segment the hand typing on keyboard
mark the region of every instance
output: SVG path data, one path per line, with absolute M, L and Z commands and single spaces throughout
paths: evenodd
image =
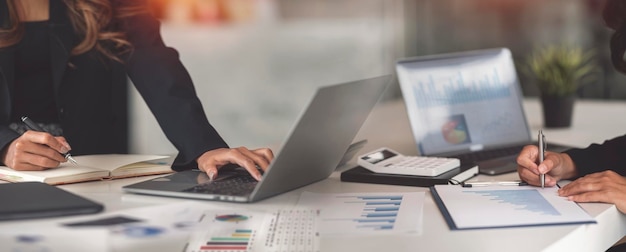
M 268 168 L 269 164 L 274 158 L 273 153 L 269 148 L 263 148 L 251 150 L 244 147 L 240 147 L 236 148 L 221 148 L 208 151 L 203 154 L 196 160 L 198 164 L 198 168 L 206 173 L 209 179 L 215 179 L 218 175 L 218 170 L 227 165 L 232 164 L 236 164 L 244 168 L 258 181 L 262 179 L 261 171 L 264 171 Z M 257 167 L 261 167 L 260 171 Z
M 235 165 L 226 165 L 220 169 L 220 175 L 215 178 L 211 180 L 206 173 L 198 173 L 196 180 L 198 184 L 213 183 L 228 179 L 236 176 L 249 177 L 255 180 L 248 172 L 245 168 Z M 264 173 L 260 169 L 259 172 Z

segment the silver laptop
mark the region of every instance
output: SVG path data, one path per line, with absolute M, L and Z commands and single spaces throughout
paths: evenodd
M 460 158 L 463 164 L 471 163 L 478 164 L 480 173 L 492 175 L 517 171 L 516 156 L 526 144 L 536 144 L 527 124 L 522 102 L 522 95 L 511 53 L 507 48 L 492 49 L 443 54 L 404 59 L 397 62 L 396 69 L 413 134 L 421 155 L 430 156 L 443 156 Z M 569 147 L 551 144 L 547 147 L 554 151 L 562 151 Z
M 242 167 L 227 167 L 220 169 L 218 177 L 211 182 L 205 173 L 197 170 L 179 172 L 163 177 L 157 178 L 123 187 L 124 192 L 166 196 L 213 200 L 243 202 L 253 202 L 292 190 L 327 178 L 333 172 L 371 111 L 381 96 L 390 81 L 390 75 L 319 88 L 306 109 L 300 117 L 286 141 L 271 163 L 260 182 L 255 181 Z

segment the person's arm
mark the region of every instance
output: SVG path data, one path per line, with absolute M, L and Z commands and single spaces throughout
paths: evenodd
M 12 142 L 20 136 L 19 134 L 7 126 L 5 125 L 0 125 L 0 149 L 1 151 L 0 156 L 1 154 L 0 162 L 2 165 L 6 165 L 4 162 L 5 155 L 8 147 L 9 147 L 10 143 Z
M 626 214 L 626 180 L 624 177 L 626 174 L 626 135 L 606 141 L 601 144 L 593 144 L 583 149 L 574 149 L 566 151 L 571 157 L 578 171 L 578 178 L 559 189 L 559 196 L 566 197 L 571 201 L 580 202 L 601 202 L 615 204 L 619 211 Z
M 218 133 L 209 123 L 202 106 L 197 96 L 189 74 L 179 59 L 177 51 L 165 45 L 160 35 L 160 22 L 149 14 L 142 14 L 127 19 L 124 25 L 124 29 L 128 35 L 128 40 L 133 44 L 134 49 L 126 61 L 126 69 L 130 78 L 152 112 L 167 137 L 177 149 L 179 153 L 174 162 L 172 168 L 176 170 L 183 170 L 197 167 L 195 159 L 207 151 L 222 148 L 228 148 L 228 146 Z
M 203 169 L 212 179 L 216 176 L 219 168 L 227 164 L 236 164 L 242 166 L 257 180 L 261 180 L 261 174 L 257 167 L 266 170 L 274 156 L 269 148 L 249 149 L 245 147 L 230 148 L 208 121 L 200 101 L 196 94 L 191 78 L 179 59 L 177 51 L 165 45 L 160 35 L 160 22 L 149 13 L 145 13 L 127 18 L 120 27 L 127 35 L 127 39 L 135 47 L 127 58 L 125 66 L 129 76 L 151 110 L 168 139 L 172 142 L 179 152 L 171 168 L 177 171 L 194 168 Z M 145 3 L 145 0 L 118 0 L 117 4 L 124 3 Z
M 579 148 L 576 148 L 565 151 L 576 165 L 577 175 L 579 177 L 589 174 L 607 170 L 612 170 L 623 176 L 626 176 L 626 135 L 608 140 L 601 144 L 592 144 L 583 149 Z

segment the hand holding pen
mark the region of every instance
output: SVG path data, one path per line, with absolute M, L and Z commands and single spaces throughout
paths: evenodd
M 47 132 L 43 129 L 37 124 L 28 117 L 24 116 L 21 119 L 30 129 L 35 131 L 42 132 Z M 66 146 L 62 146 L 66 149 L 61 149 L 60 153 L 63 154 L 65 159 L 70 161 L 75 164 L 77 164 L 76 160 L 74 159 L 73 158 L 69 152 L 69 146 L 65 141 L 65 145 L 68 145 Z
M 539 134 L 539 140 L 540 144 L 536 145 L 529 145 L 525 146 L 517 157 L 518 171 L 519 178 L 531 185 L 549 187 L 556 186 L 558 181 L 571 178 L 577 176 L 577 171 L 574 163 L 570 156 L 565 152 L 562 153 L 546 151 L 546 139 L 541 131 Z
M 63 137 L 56 137 L 48 133 L 34 130 L 28 130 L 5 147 L 2 152 L 2 161 L 4 165 L 16 170 L 43 170 L 57 167 L 62 163 L 73 159 L 66 159 L 66 154 L 71 148 Z M 38 125 L 35 129 L 41 129 Z

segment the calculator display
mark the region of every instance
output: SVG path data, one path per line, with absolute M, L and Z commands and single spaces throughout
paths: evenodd
M 373 153 L 362 157 L 363 160 L 373 164 L 375 164 L 392 157 L 397 156 L 398 155 L 394 153 L 387 150 L 381 150 L 383 151 Z

